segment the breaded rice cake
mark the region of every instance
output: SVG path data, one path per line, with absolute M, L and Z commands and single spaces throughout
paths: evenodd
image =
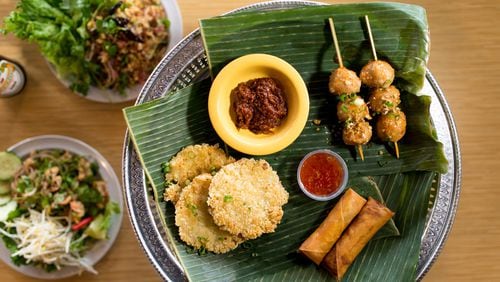
M 230 234 L 229 232 L 222 230 L 216 225 L 208 211 L 207 201 L 208 195 L 208 191 L 212 178 L 211 174 L 206 173 L 195 177 L 190 184 L 183 189 L 175 206 L 175 223 L 179 228 L 179 234 L 181 239 L 189 245 L 197 249 L 205 248 L 208 251 L 216 253 L 225 253 L 237 247 L 239 243 L 245 241 L 239 236 Z
M 253 239 L 258 237 L 264 233 L 269 233 L 274 231 L 281 220 L 283 215 L 282 206 L 288 202 L 288 194 L 282 185 L 277 174 L 265 160 L 257 160 L 244 158 L 222 167 L 214 176 L 210 185 L 208 203 L 210 213 L 213 217 L 215 223 L 225 230 L 232 234 L 241 236 L 247 239 Z
M 168 164 L 167 172 L 165 175 L 165 180 L 167 184 L 167 187 L 164 193 L 164 199 L 167 201 L 171 201 L 175 204 L 179 198 L 180 193 L 182 190 L 194 177 L 203 173 L 210 173 L 219 170 L 223 165 L 231 163 L 236 160 L 230 156 L 226 155 L 224 151 L 216 145 L 200 144 L 186 146 L 172 158 Z

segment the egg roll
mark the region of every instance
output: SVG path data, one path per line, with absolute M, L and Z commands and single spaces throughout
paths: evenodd
M 367 201 L 352 189 L 348 189 L 341 198 L 318 228 L 303 242 L 299 249 L 300 252 L 306 256 L 316 264 L 319 265 L 325 256 L 330 250 L 334 244 L 339 238 L 344 230 L 360 211 Z
M 360 212 L 333 247 L 327 255 L 323 258 L 322 264 L 330 273 L 333 276 L 340 280 L 346 272 L 349 267 L 368 242 L 376 233 L 394 214 L 393 212 L 381 203 L 370 197 L 367 202 Z

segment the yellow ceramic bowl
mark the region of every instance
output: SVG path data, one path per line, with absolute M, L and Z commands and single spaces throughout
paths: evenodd
M 309 97 L 306 85 L 298 72 L 287 62 L 277 57 L 265 54 L 249 54 L 232 61 L 222 69 L 215 79 L 210 90 L 208 106 L 210 120 L 216 132 L 225 143 L 236 150 L 251 155 L 265 155 L 277 152 L 287 147 L 301 134 L 307 120 L 309 111 Z M 232 105 L 231 92 L 239 83 L 262 77 L 271 77 L 276 79 L 282 84 L 288 109 L 288 114 L 281 124 L 269 134 L 256 134 L 247 129 L 238 129 L 234 120 L 235 114 Z

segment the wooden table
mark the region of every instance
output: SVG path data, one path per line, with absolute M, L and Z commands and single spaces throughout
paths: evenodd
M 500 190 L 494 176 L 500 168 L 500 153 L 495 149 L 500 135 L 500 99 L 495 101 L 500 90 L 500 17 L 500 6 L 494 1 L 474 1 L 458 0 L 453 2 L 424 0 L 409 1 L 427 8 L 432 44 L 429 66 L 445 93 L 455 118 L 461 143 L 463 167 L 463 183 L 459 208 L 452 231 L 442 253 L 425 280 L 438 281 L 500 280 L 500 205 Z M 36 47 L 10 35 L 0 37 L 0 54 L 17 60 L 25 67 L 28 75 L 28 83 L 22 94 L 10 99 L 0 99 L 0 150 L 28 137 L 45 134 L 60 134 L 80 139 L 94 147 L 108 159 L 120 177 L 123 139 L 126 127 L 120 109 L 133 103 L 103 104 L 92 102 L 74 95 L 52 75 Z M 98 276 L 86 274 L 67 281 L 156 281 L 160 278 L 140 248 L 126 213 L 121 232 L 111 252 L 95 267 L 99 272 Z M 184 35 L 198 27 L 198 19 L 214 16 L 238 7 L 255 2 L 250 0 L 212 1 L 183 0 L 179 2 L 184 21 Z M 0 262 L 0 276 L 2 281 L 33 281 L 4 265 Z M 0 18 L 6 16 L 15 6 L 14 0 L 0 0 Z

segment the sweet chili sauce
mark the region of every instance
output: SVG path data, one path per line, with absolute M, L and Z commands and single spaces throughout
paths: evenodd
M 339 189 L 345 173 L 339 161 L 333 156 L 327 153 L 320 152 L 312 155 L 303 161 L 300 173 L 300 179 L 306 190 L 315 195 L 322 196 L 330 195 Z

